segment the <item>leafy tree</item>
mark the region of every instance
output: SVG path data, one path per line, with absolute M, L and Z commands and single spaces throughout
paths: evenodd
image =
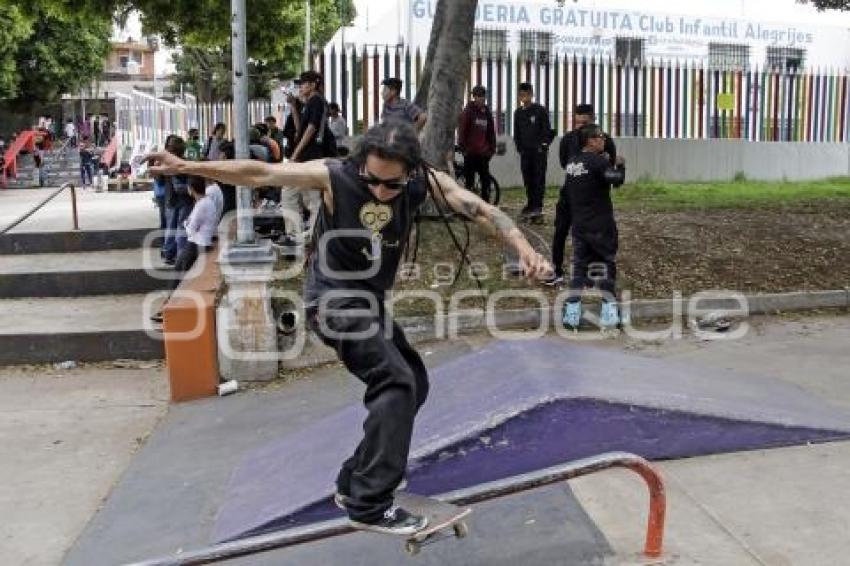
M 97 15 L 84 10 L 67 10 L 60 4 L 34 1 L 18 5 L 6 4 L 0 7 L 0 98 L 11 100 L 16 106 L 25 106 L 32 103 L 56 100 L 63 92 L 72 92 L 89 83 L 103 72 L 103 59 L 108 54 L 111 31 L 110 15 Z
M 820 10 L 826 10 L 830 9 L 839 10 L 850 10 L 850 0 L 798 0 L 798 3 L 805 4 L 811 3 Z

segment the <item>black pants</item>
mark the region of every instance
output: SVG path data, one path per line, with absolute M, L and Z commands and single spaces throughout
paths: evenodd
M 197 244 L 187 240 L 186 244 L 182 247 L 175 260 L 174 271 L 180 274 L 180 278 L 176 277 L 172 282 L 172 288 L 175 289 L 179 286 L 185 273 L 189 271 L 197 260 L 201 249 Z
M 330 302 L 334 311 L 318 312 L 315 308 L 307 310 L 308 321 L 326 345 L 333 348 L 348 370 L 366 384 L 364 403 L 369 413 L 363 425 L 364 436 L 351 457 L 343 463 L 337 479 L 337 489 L 350 497 L 348 512 L 350 519 L 363 522 L 376 522 L 393 503 L 393 492 L 402 479 L 406 469 L 415 416 L 427 397 L 429 386 L 427 371 L 419 355 L 409 344 L 401 328 L 395 322 L 391 323 L 391 336 L 387 337 L 383 310 L 370 316 L 347 316 L 345 310 L 369 308 L 364 300 L 344 299 Z M 326 328 L 338 333 L 351 334 L 366 331 L 372 324 L 378 328 L 377 333 L 365 338 L 349 338 L 326 335 L 318 323 L 323 318 Z
M 480 195 L 483 200 L 489 202 L 491 185 L 489 167 L 490 157 L 477 155 L 465 154 L 463 169 L 466 190 L 473 191 L 475 177 L 477 174 L 480 180 L 481 193 Z
M 616 225 L 612 224 L 608 226 L 591 230 L 573 230 L 573 256 L 572 275 L 570 283 L 570 291 L 579 291 L 587 287 L 597 286 L 600 290 L 611 295 L 610 299 L 615 295 L 616 281 L 616 256 L 618 245 L 618 235 Z M 576 301 L 580 298 L 577 293 L 569 300 Z
M 548 154 L 543 147 L 539 150 L 533 151 L 525 151 L 520 154 L 521 160 L 521 169 L 523 178 L 523 182 L 526 189 L 527 199 L 526 211 L 542 211 L 545 189 L 546 174 L 548 158 Z
M 555 230 L 552 245 L 552 261 L 556 276 L 563 276 L 565 271 L 563 267 L 565 248 L 571 225 L 572 219 L 572 214 L 567 192 L 562 189 L 556 206 L 555 225 Z

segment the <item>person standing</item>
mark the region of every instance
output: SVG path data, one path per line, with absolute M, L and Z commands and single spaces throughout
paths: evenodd
M 221 159 L 220 152 L 221 144 L 225 142 L 225 137 L 227 130 L 226 124 L 220 122 L 215 124 L 211 135 L 208 139 L 202 151 L 202 158 L 205 160 L 215 161 Z
M 381 97 L 384 101 L 384 105 L 381 116 L 381 121 L 394 120 L 400 120 L 412 124 L 415 128 L 417 132 L 421 132 L 427 121 L 427 114 L 414 103 L 400 97 L 400 93 L 404 84 L 399 78 L 386 78 L 382 83 Z
M 490 202 L 491 179 L 489 169 L 489 163 L 496 150 L 496 136 L 494 119 L 492 113 L 486 104 L 486 89 L 480 85 L 472 88 L 472 99 L 465 108 L 461 116 L 458 131 L 458 144 L 464 158 L 463 170 L 466 189 L 473 191 L 475 176 L 480 177 L 481 199 Z
M 348 137 L 348 126 L 345 117 L 340 114 L 340 107 L 335 101 L 328 104 L 328 127 L 333 134 L 336 142 L 338 151 L 348 151 L 343 144 L 343 140 Z
M 108 115 L 103 115 L 101 122 L 101 142 L 103 145 L 107 145 L 110 143 L 112 135 L 112 130 L 110 121 Z
M 72 119 L 68 119 L 64 130 L 65 136 L 68 141 L 69 147 L 73 148 L 77 148 L 77 130 L 74 124 Z
M 533 100 L 533 86 L 529 83 L 520 83 L 518 97 L 521 106 L 514 111 L 514 130 L 513 135 L 517 151 L 520 156 L 522 174 L 527 196 L 527 202 L 520 214 L 520 221 L 542 222 L 549 146 L 553 138 L 553 132 L 551 128 L 548 110 Z
M 549 286 L 561 285 L 564 281 L 564 252 L 571 225 L 572 212 L 570 207 L 568 191 L 565 186 L 561 189 L 556 207 L 555 222 L 555 229 L 552 246 L 552 261 L 554 269 L 553 277 L 543 283 Z M 569 161 L 581 152 L 582 148 L 579 138 L 579 132 L 582 127 L 595 122 L 593 106 L 589 104 L 579 104 L 575 107 L 574 118 L 574 129 L 567 133 L 561 140 L 559 150 L 559 156 L 561 167 L 565 169 Z M 616 146 L 611 138 L 605 135 L 603 156 L 607 156 L 612 166 L 616 163 L 617 154 Z
M 100 120 L 98 115 L 95 115 L 93 123 L 92 131 L 92 135 L 95 147 L 101 147 L 101 125 Z
M 395 504 L 394 493 L 406 472 L 415 419 L 429 392 L 428 372 L 419 354 L 408 342 L 401 327 L 387 316 L 385 299 L 394 284 L 418 208 L 431 192 L 442 206 L 483 225 L 492 226 L 506 244 L 516 251 L 528 279 L 536 279 L 549 270 L 548 262 L 534 250 L 507 215 L 459 186 L 448 174 L 432 170 L 423 162 L 417 134 L 411 126 L 395 120 L 372 127 L 363 137 L 352 159 L 273 164 L 250 160 L 227 162 L 185 162 L 164 151 L 147 156 L 154 174 L 191 174 L 245 186 L 286 186 L 301 190 L 320 191 L 322 206 L 316 229 L 317 237 L 327 236 L 327 245 L 314 248 L 306 270 L 304 293 L 306 321 L 328 347 L 332 347 L 347 369 L 366 385 L 364 403 L 368 414 L 363 425 L 363 438 L 337 474 L 335 502 L 345 510 L 353 527 L 395 535 L 411 535 L 428 526 L 428 518 Z M 348 230 L 352 235 L 333 237 L 335 231 Z
M 581 293 L 585 288 L 596 285 L 604 293 L 599 320 L 603 328 L 615 327 L 621 322 L 616 300 L 616 256 L 618 248 L 618 233 L 611 196 L 611 188 L 621 186 L 625 178 L 624 160 L 618 157 L 616 166 L 612 166 L 608 157 L 604 156 L 605 135 L 597 125 L 589 124 L 582 127 L 578 133 L 582 151 L 570 159 L 566 168 L 565 189 L 568 193 L 572 214 L 573 246 L 572 276 L 570 283 L 571 294 L 566 303 L 563 315 L 563 324 L 578 329 L 582 316 Z M 590 276 L 591 264 L 599 264 L 603 269 L 594 276 Z
M 80 146 L 79 157 L 80 155 L 80 164 L 81 184 L 83 188 L 92 187 L 93 183 L 94 159 L 94 152 L 88 137 L 83 137 Z
M 162 251 L 162 256 L 165 263 L 174 265 L 176 259 L 186 242 L 186 236 L 183 227 L 186 220 L 191 212 L 194 202 L 188 191 L 188 178 L 184 175 L 166 176 L 165 204 L 166 208 L 166 233 Z M 166 147 L 166 151 L 181 158 L 185 155 L 186 145 L 184 139 L 176 135 L 171 137 Z
M 185 158 L 194 161 L 199 161 L 202 156 L 202 147 L 199 139 L 200 137 L 198 128 L 191 128 L 188 133 L 188 141 L 186 144 L 186 149 Z

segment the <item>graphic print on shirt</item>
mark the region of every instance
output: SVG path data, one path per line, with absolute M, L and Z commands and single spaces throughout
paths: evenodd
M 368 202 L 362 206 L 359 212 L 359 217 L 361 224 L 372 232 L 371 239 L 371 252 L 364 247 L 360 250 L 369 261 L 376 261 L 380 259 L 383 242 L 383 237 L 380 231 L 393 219 L 393 214 L 392 207 L 386 204 L 373 202 Z
M 584 176 L 589 172 L 586 168 L 584 162 L 573 162 L 568 164 L 565 170 L 567 176 L 578 177 Z

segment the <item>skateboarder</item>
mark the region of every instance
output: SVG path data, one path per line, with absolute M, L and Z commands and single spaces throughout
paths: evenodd
M 570 159 L 566 167 L 565 189 L 572 213 L 573 243 L 573 256 L 572 277 L 570 283 L 571 296 L 565 306 L 563 321 L 566 326 L 578 328 L 581 318 L 581 291 L 586 287 L 594 285 L 595 281 L 589 277 L 590 264 L 603 264 L 604 270 L 599 278 L 599 287 L 604 294 L 599 323 L 603 327 L 613 327 L 621 323 L 615 297 L 616 267 L 616 256 L 618 245 L 618 234 L 610 192 L 612 186 L 617 187 L 623 184 L 625 177 L 624 161 L 621 157 L 617 159 L 617 165 L 613 167 L 604 152 L 605 135 L 596 124 L 588 124 L 579 129 L 579 142 L 583 151 Z
M 310 258 L 304 285 L 308 321 L 324 342 L 334 349 L 346 368 L 366 384 L 364 400 L 368 413 L 364 426 L 364 437 L 350 458 L 343 464 L 337 479 L 338 499 L 344 501 L 351 522 L 358 527 L 396 535 L 411 535 L 427 526 L 427 519 L 394 505 L 393 493 L 405 474 L 415 415 L 426 399 L 429 387 L 427 372 L 419 354 L 410 346 L 401 328 L 385 316 L 384 297 L 393 284 L 409 236 L 415 211 L 430 193 L 439 205 L 496 228 L 502 239 L 516 250 L 528 278 L 541 279 L 552 271 L 546 259 L 534 250 L 506 214 L 462 188 L 448 175 L 424 165 L 416 132 L 411 125 L 398 121 L 389 121 L 371 128 L 363 137 L 356 152 L 349 159 L 277 164 L 246 160 L 191 163 L 164 152 L 148 155 L 152 175 L 192 174 L 239 186 L 285 186 L 321 192 L 322 204 L 313 240 L 318 243 Z

